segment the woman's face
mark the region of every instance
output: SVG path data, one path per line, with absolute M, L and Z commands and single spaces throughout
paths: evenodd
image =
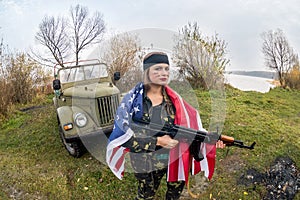
M 151 83 L 161 85 L 167 85 L 169 80 L 169 65 L 164 63 L 160 63 L 162 64 L 156 64 L 150 67 L 149 70 L 149 78 L 151 82 Z

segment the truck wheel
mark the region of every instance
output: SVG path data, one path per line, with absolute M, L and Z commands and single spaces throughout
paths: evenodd
M 64 146 L 70 155 L 76 158 L 78 158 L 82 156 L 84 154 L 85 150 L 85 149 L 82 143 L 79 139 L 75 141 L 69 142 L 66 141 L 62 128 L 60 122 L 59 118 L 58 121 L 58 125 L 60 137 Z

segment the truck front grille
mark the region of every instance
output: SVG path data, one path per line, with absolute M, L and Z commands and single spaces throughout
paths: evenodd
M 99 112 L 99 121 L 101 126 L 105 126 L 113 124 L 114 118 L 116 111 L 117 107 L 119 106 L 119 102 L 118 95 L 114 95 L 106 97 L 101 97 L 97 99 L 98 106 Z

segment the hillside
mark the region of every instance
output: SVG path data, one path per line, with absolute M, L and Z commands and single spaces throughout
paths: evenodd
M 0 142 L 0 199 L 115 199 L 133 199 L 136 192 L 135 179 L 131 173 L 126 173 L 123 181 L 118 180 L 111 172 L 105 164 L 101 163 L 87 152 L 83 157 L 76 159 L 68 155 L 59 138 L 55 113 L 49 96 L 32 107 L 26 106 L 20 111 L 15 111 L 10 120 L 1 125 Z M 211 182 L 204 181 L 201 175 L 191 178 L 191 188 L 194 193 L 202 193 L 201 199 L 250 199 L 262 199 L 267 196 L 268 192 L 265 181 L 271 179 L 266 175 L 256 180 L 257 174 L 266 174 L 273 163 L 278 157 L 286 157 L 290 158 L 299 174 L 300 162 L 300 144 L 299 140 L 300 120 L 300 92 L 275 89 L 265 94 L 256 92 L 243 92 L 227 86 L 226 93 L 226 118 L 222 134 L 229 135 L 241 140 L 248 144 L 256 140 L 257 145 L 253 151 L 228 146 L 225 150 L 218 150 L 215 174 Z M 202 122 L 206 128 L 210 122 L 210 93 L 201 91 L 195 91 L 199 103 Z M 157 199 L 162 199 L 166 186 L 164 182 L 159 189 Z M 182 199 L 192 199 L 184 192 Z M 294 199 L 300 199 L 299 191 Z M 290 185 L 285 185 L 285 190 L 288 191 Z M 298 176 L 298 185 L 300 181 Z

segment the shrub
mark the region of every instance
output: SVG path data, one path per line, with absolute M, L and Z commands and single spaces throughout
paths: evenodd
M 299 65 L 295 65 L 291 71 L 286 75 L 286 85 L 291 88 L 294 89 L 300 89 L 300 67 Z
M 0 119 L 6 117 L 8 112 L 9 112 L 10 107 L 12 104 L 12 88 L 10 84 L 2 77 L 0 77 L 0 91 L 1 89 L 0 98 Z
M 42 85 L 47 83 L 47 73 L 35 62 L 31 60 L 23 53 L 19 53 L 15 55 L 2 53 L 2 58 L 0 64 L 0 87 L 1 91 L 0 96 L 0 114 L 1 118 L 6 117 L 8 114 L 12 105 L 19 104 L 26 104 L 31 102 L 36 97 L 37 93 L 37 88 L 41 87 Z

